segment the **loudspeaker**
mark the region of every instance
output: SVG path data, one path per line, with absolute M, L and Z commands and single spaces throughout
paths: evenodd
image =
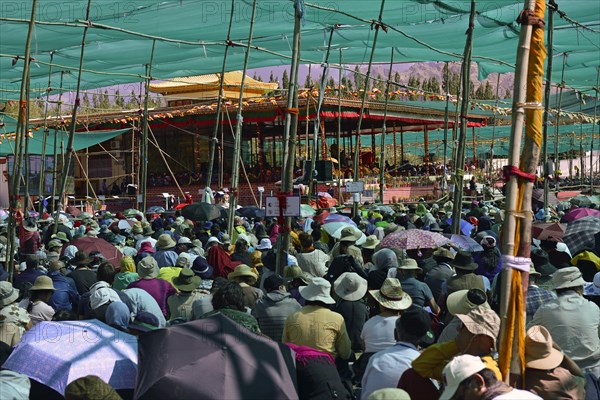
M 127 195 L 132 196 L 136 196 L 137 192 L 137 185 L 132 184 L 128 184 L 127 187 Z
M 317 173 L 314 178 L 318 181 L 333 181 L 333 162 L 329 160 L 317 160 L 315 164 L 315 169 Z M 310 181 L 311 173 L 310 169 L 311 167 L 311 160 L 305 160 L 304 165 L 304 181 L 306 182 Z

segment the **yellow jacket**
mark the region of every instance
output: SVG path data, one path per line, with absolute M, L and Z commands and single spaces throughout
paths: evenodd
M 459 353 L 456 343 L 453 339 L 452 341 L 438 343 L 428 347 L 423 351 L 419 357 L 412 361 L 412 367 L 417 373 L 423 377 L 435 379 L 442 382 L 442 372 L 447 363 Z M 480 357 L 484 364 L 495 373 L 498 379 L 502 381 L 502 376 L 496 361 L 489 355 Z

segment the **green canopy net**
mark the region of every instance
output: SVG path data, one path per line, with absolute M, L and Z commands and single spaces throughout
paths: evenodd
M 251 0 L 236 0 L 234 5 L 232 34 L 227 42 L 227 30 L 232 4 L 231 0 L 170 0 L 134 2 L 121 0 L 92 0 L 89 24 L 85 19 L 87 0 L 55 2 L 39 0 L 32 42 L 31 90 L 34 95 L 41 95 L 47 92 L 50 65 L 52 64 L 51 86 L 56 94 L 61 70 L 65 71 L 63 89 L 71 92 L 76 86 L 83 28 L 89 25 L 81 80 L 83 90 L 144 80 L 145 65 L 149 63 L 151 50 L 155 42 L 152 78 L 161 79 L 217 72 L 221 70 L 225 48 L 230 45 L 226 70 L 242 69 L 252 6 Z M 464 46 L 470 5 L 468 1 L 442 0 L 387 0 L 382 19 L 385 29 L 379 36 L 374 57 L 375 62 L 387 62 L 394 47 L 397 62 L 460 61 Z M 367 63 L 374 36 L 373 22 L 378 18 L 380 2 L 359 0 L 313 0 L 304 4 L 301 63 L 322 63 L 327 40 L 327 30 L 335 26 L 331 49 L 343 49 L 344 63 Z M 599 65 L 600 32 L 597 0 L 569 0 L 559 4 L 561 15 L 556 15 L 554 33 L 555 69 L 562 65 L 563 53 L 567 52 L 564 79 L 567 86 L 587 93 L 595 87 Z M 523 0 L 477 1 L 473 61 L 478 63 L 480 79 L 493 72 L 513 72 L 520 28 L 515 21 L 523 7 Z M 291 56 L 294 0 L 260 0 L 258 4 L 249 68 L 289 65 Z M 0 100 L 18 99 L 23 65 L 23 55 L 31 11 L 31 0 L 18 0 L 3 3 L 0 12 Z M 561 74 L 554 73 L 553 81 L 558 82 Z

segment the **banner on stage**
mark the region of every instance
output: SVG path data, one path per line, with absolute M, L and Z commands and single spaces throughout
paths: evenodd
M 362 193 L 364 190 L 364 181 L 354 181 L 352 182 L 346 182 L 346 192 L 351 193 Z

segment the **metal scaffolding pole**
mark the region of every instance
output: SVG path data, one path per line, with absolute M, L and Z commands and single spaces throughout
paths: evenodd
M 156 42 L 154 39 L 151 50 L 150 60 L 145 69 L 146 72 L 145 87 L 144 106 L 142 122 L 142 135 L 141 158 L 140 162 L 141 166 L 140 176 L 140 188 L 139 192 L 141 195 L 141 210 L 146 213 L 147 205 L 147 187 L 148 165 L 148 111 L 149 95 L 153 61 Z
M 385 142 L 387 130 L 386 126 L 389 96 L 389 92 L 391 84 L 392 74 L 392 70 L 394 62 L 394 48 L 392 47 L 390 59 L 389 72 L 384 94 L 385 98 L 384 113 L 382 127 L 380 146 L 380 180 L 379 187 L 380 201 L 383 205 L 384 201 L 385 170 Z

